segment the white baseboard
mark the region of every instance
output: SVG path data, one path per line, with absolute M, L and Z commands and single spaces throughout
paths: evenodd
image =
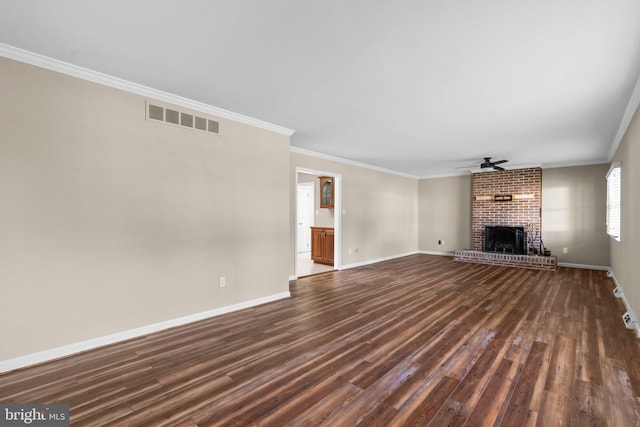
M 612 269 L 608 269 L 608 273 L 607 275 L 613 279 L 614 283 L 621 293 L 621 298 L 624 304 L 627 311 L 631 313 L 631 314 L 634 319 L 638 319 L 635 314 L 632 308 L 627 299 L 623 289 L 620 285 Z M 640 324 L 635 322 L 637 335 L 640 339 Z
M 289 298 L 292 294 L 289 291 L 215 309 L 186 316 L 109 335 L 67 345 L 31 354 L 10 359 L 0 361 L 0 373 L 9 371 L 67 356 L 88 350 L 156 332 L 189 323 L 255 306 L 285 298 Z
M 452 252 L 445 252 L 427 251 L 418 251 L 418 253 L 423 254 L 433 255 L 446 256 L 454 256 L 454 253 Z
M 384 257 L 365 261 L 361 262 L 344 265 L 340 266 L 339 270 L 349 269 L 368 265 L 399 258 L 417 254 L 420 253 L 417 251 L 401 254 Z
M 361 262 L 343 265 L 338 268 L 338 270 L 344 270 L 364 266 L 399 258 L 412 255 L 419 254 L 426 254 L 439 255 L 452 256 L 454 253 L 442 253 L 419 251 L 416 251 L 407 253 L 395 255 L 369 260 Z M 298 279 L 294 276 L 289 276 L 289 281 Z
M 572 263 L 558 262 L 557 265 L 563 267 L 577 268 L 584 269 L 599 270 L 606 271 L 610 271 L 610 267 L 606 266 L 593 265 L 581 264 Z

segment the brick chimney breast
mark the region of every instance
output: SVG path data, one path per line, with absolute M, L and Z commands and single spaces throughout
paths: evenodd
M 541 208 L 542 174 L 541 168 L 528 168 L 512 170 L 476 173 L 472 174 L 472 249 L 482 251 L 483 232 L 485 226 L 501 226 L 524 227 L 527 234 L 525 238 L 525 245 L 539 248 L 541 233 Z

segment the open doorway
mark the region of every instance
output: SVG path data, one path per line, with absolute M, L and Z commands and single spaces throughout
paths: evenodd
M 340 211 L 337 203 L 340 192 L 337 188 L 339 184 L 339 178 L 332 174 L 316 171 L 296 168 L 296 205 L 295 268 L 296 278 L 334 270 L 339 265 L 335 262 L 339 259 L 339 222 L 336 213 Z M 327 199 L 321 200 L 320 195 L 323 194 L 321 184 L 326 182 L 329 177 L 333 186 L 333 195 L 332 206 L 322 205 Z

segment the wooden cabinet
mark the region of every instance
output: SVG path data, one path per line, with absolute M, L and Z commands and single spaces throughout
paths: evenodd
M 321 176 L 319 177 L 320 183 L 320 208 L 334 208 L 334 177 Z
M 334 265 L 334 228 L 330 227 L 315 227 L 311 227 L 311 257 L 314 262 L 331 265 Z

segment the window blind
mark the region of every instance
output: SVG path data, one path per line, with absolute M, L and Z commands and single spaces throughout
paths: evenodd
M 606 176 L 607 182 L 607 213 L 606 217 L 607 233 L 616 240 L 620 242 L 621 214 L 621 162 L 617 162 L 612 164 Z

